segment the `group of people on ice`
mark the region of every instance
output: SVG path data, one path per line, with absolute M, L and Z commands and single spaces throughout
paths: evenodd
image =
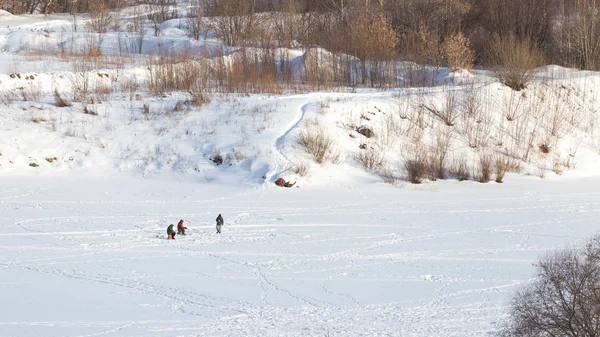
M 174 225 L 172 223 L 167 229 L 168 239 L 175 239 L 176 234 L 177 235 L 186 235 L 186 232 L 187 228 L 184 224 L 184 220 L 180 220 L 177 226 L 177 233 L 174 229 Z M 217 234 L 221 234 L 221 229 L 224 223 L 224 219 L 220 213 L 216 219 L 216 226 Z

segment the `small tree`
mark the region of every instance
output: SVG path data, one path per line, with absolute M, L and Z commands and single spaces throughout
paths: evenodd
M 204 19 L 205 14 L 206 16 L 206 0 L 195 0 L 193 9 L 189 15 L 188 21 L 192 29 L 192 35 L 195 40 L 199 40 L 202 32 L 206 30 L 206 25 Z
M 510 36 L 492 39 L 488 51 L 488 62 L 497 78 L 504 84 L 516 91 L 524 89 L 531 79 L 534 73 L 534 69 L 544 63 L 544 58 L 542 53 L 531 39 L 520 39 L 513 35 Z
M 600 322 L 598 315 L 600 308 L 600 235 L 595 235 L 584 248 L 560 250 L 550 253 L 537 264 L 537 271 L 535 280 L 530 284 L 517 292 L 512 300 L 510 315 L 502 334 L 505 337 L 533 337 L 550 336 L 573 337 L 595 337 L 600 335 Z
M 469 39 L 464 36 L 462 32 L 446 37 L 441 47 L 446 62 L 452 70 L 465 69 L 470 69 L 475 59 L 474 51 L 471 48 Z
M 101 34 L 106 33 L 108 27 L 112 22 L 112 18 L 109 7 L 104 2 L 97 1 L 90 3 L 90 17 L 91 21 L 90 24 L 94 32 Z

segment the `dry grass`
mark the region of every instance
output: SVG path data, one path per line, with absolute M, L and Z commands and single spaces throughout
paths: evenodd
M 319 121 L 315 119 L 306 123 L 297 140 L 298 144 L 302 146 L 306 152 L 310 154 L 318 164 L 323 164 L 328 162 L 335 163 L 339 160 L 339 154 L 334 147 L 334 139 L 327 134 L 327 129 L 319 123 Z
M 368 146 L 366 148 L 355 153 L 355 160 L 362 165 L 363 169 L 370 171 L 375 170 L 381 168 L 384 164 L 385 160 L 383 155 L 376 149 L 372 147 Z
M 72 105 L 73 104 L 69 102 L 62 98 L 60 94 L 57 89 L 54 90 L 54 94 L 55 102 L 57 107 L 71 107 Z
M 307 176 L 309 172 L 310 168 L 310 164 L 307 162 L 300 162 L 295 165 L 295 173 L 300 176 L 303 177 Z

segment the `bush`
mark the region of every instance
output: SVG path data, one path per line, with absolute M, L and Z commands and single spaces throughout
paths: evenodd
M 322 164 L 328 162 L 336 163 L 339 159 L 339 154 L 334 149 L 334 140 L 327 133 L 326 129 L 320 125 L 318 120 L 308 121 L 304 128 L 301 132 L 297 140 L 298 144 L 302 146 L 306 152 L 313 156 L 314 159 L 317 163 Z
M 506 158 L 496 158 L 495 164 L 496 176 L 495 182 L 500 183 L 502 183 L 505 175 L 510 169 L 513 166 L 510 160 Z
M 456 178 L 457 180 L 462 181 L 469 180 L 471 177 L 468 164 L 467 161 L 465 157 L 462 157 L 456 160 L 455 160 L 454 164 L 451 170 L 450 169 L 450 174 Z
M 442 51 L 447 64 L 452 70 L 465 69 L 470 69 L 475 59 L 475 55 L 473 51 L 470 47 L 470 41 L 460 32 L 458 33 L 447 37 L 442 46 Z
M 405 166 L 406 178 L 408 181 L 414 184 L 421 184 L 427 171 L 427 166 L 424 161 L 416 159 L 417 160 L 406 160 L 404 166 Z
M 364 169 L 369 171 L 374 170 L 383 166 L 384 162 L 384 157 L 378 150 L 366 148 L 366 149 L 358 151 L 355 155 L 356 161 L 362 165 Z
M 514 36 L 507 36 L 509 37 L 496 38 L 491 41 L 488 51 L 488 62 L 496 77 L 504 84 L 516 91 L 524 89 L 532 78 L 535 68 L 544 64 L 544 58 L 542 53 L 535 44 L 535 42 L 528 39 L 520 39 Z
M 54 92 L 55 102 L 57 107 L 70 107 L 73 105 L 69 102 L 68 102 L 62 98 L 58 91 L 58 90 L 55 89 Z
M 492 168 L 493 164 L 491 156 L 487 155 L 480 155 L 479 159 L 479 174 L 478 181 L 481 183 L 488 183 L 491 179 Z
M 588 337 L 597 336 L 600 326 L 597 313 L 600 308 L 600 297 L 597 292 L 600 281 L 600 236 L 597 235 L 590 240 L 584 248 L 558 250 L 550 253 L 536 265 L 536 276 L 534 281 L 520 290 L 514 295 L 509 316 L 501 335 L 505 337 L 524 337 L 555 336 L 568 337 L 583 336 Z

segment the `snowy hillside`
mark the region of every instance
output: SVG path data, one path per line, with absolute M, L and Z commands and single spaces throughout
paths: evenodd
M 210 31 L 200 40 L 191 39 L 189 21 L 174 19 L 140 28 L 136 19 L 151 8 L 140 6 L 113 13 L 114 23 L 126 28 L 99 33 L 91 32 L 87 15 L 0 15 L 0 227 L 5 235 L 0 237 L 0 336 L 493 336 L 501 326 L 513 291 L 530 280 L 534 262 L 548 250 L 577 243 L 597 231 L 595 220 L 600 204 L 600 73 L 550 66 L 538 68 L 528 88 L 517 92 L 498 82 L 490 71 L 423 67 L 418 70 L 427 86 L 411 85 L 416 65 L 404 61 L 392 64 L 395 85 L 382 88 L 312 84 L 313 70 L 319 79 L 334 77 L 326 68 L 340 57 L 325 50 L 294 45 L 267 53 L 261 47 L 229 48 Z M 254 75 L 252 67 L 242 68 L 253 84 L 235 77 L 240 60 L 263 64 L 270 57 L 276 76 L 289 77 L 285 85 Z M 191 234 L 166 241 L 166 226 L 184 218 Z M 223 234 L 215 235 L 214 220 L 220 212 L 226 218 Z M 279 177 L 293 185 L 293 189 L 275 187 Z

